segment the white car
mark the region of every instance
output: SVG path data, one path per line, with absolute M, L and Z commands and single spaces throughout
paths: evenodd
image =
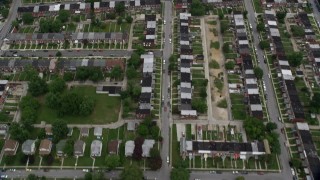
M 8 175 L 1 175 L 1 178 L 4 179 L 8 178 Z
M 169 41 L 170 45 L 172 42 L 172 40 L 170 38 Z
M 278 118 L 278 119 L 281 123 L 281 118 L 279 117 Z
M 169 160 L 169 156 L 167 156 L 167 163 L 171 162 Z
M 163 63 L 164 66 L 166 62 L 164 58 Z
M 83 172 L 89 172 L 89 170 L 87 169 L 83 169 Z
M 163 23 L 164 23 L 165 26 L 166 24 L 166 20 L 165 19 Z
M 252 25 L 250 23 L 250 29 L 252 29 Z

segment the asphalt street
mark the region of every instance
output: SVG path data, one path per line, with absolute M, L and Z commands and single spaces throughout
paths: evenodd
M 21 7 L 21 0 L 14 0 L 12 4 L 11 5 L 11 6 L 7 19 L 4 24 L 3 28 L 0 31 L 0 47 L 1 47 L 3 43 L 3 39 L 6 37 L 9 32 L 11 28 L 12 21 L 16 19 L 17 15 L 17 10 L 20 5 Z
M 156 174 L 157 179 L 170 179 L 171 163 L 169 146 L 170 148 L 170 143 L 169 139 L 170 135 L 170 127 L 169 129 L 170 123 L 170 106 L 167 105 L 170 100 L 168 96 L 169 95 L 168 90 L 170 83 L 170 77 L 168 74 L 169 57 L 171 56 L 172 52 L 172 45 L 170 41 L 173 27 L 172 22 L 172 1 L 164 1 L 164 19 L 166 22 L 163 29 L 165 41 L 163 49 L 163 66 L 162 83 L 161 88 L 162 86 L 162 99 L 164 99 L 163 104 L 161 111 L 161 135 L 163 138 L 163 143 L 161 151 L 162 163 L 162 167 Z M 167 158 L 169 158 L 169 163 L 167 162 Z
M 320 21 L 320 13 L 317 7 L 316 6 L 316 2 L 315 1 L 317 0 L 309 0 L 309 3 L 311 3 L 313 10 L 313 14 L 315 18 L 319 23 Z
M 249 22 L 252 26 L 252 30 L 254 47 L 256 47 L 257 51 L 256 50 L 257 57 L 260 62 L 258 63 L 259 67 L 263 70 L 264 74 L 263 75 L 263 79 L 266 85 L 266 90 L 268 98 L 267 102 L 266 102 L 269 115 L 271 121 L 276 123 L 278 127 L 276 132 L 280 135 L 279 139 L 281 147 L 281 155 L 279 156 L 281 167 L 282 165 L 282 172 L 278 175 L 281 177 L 290 177 L 292 178 L 291 170 L 289 164 L 289 154 L 287 148 L 284 144 L 286 141 L 284 134 L 281 133 L 281 128 L 283 128 L 283 124 L 279 121 L 278 122 L 278 117 L 280 116 L 277 103 L 276 98 L 271 80 L 268 75 L 269 74 L 269 70 L 267 64 L 264 63 L 264 57 L 263 59 L 264 54 L 263 50 L 260 49 L 259 44 L 259 34 L 256 29 L 257 24 L 253 6 L 252 1 L 247 0 L 249 1 L 244 1 L 245 3 L 246 8 L 248 12 L 248 18 Z

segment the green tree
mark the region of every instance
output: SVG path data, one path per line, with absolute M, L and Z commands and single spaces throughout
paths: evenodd
M 141 169 L 137 165 L 131 164 L 133 165 L 129 165 L 125 166 L 121 174 L 120 175 L 120 179 L 123 180 L 138 180 L 143 179 L 143 173 Z
M 0 12 L 3 18 L 7 18 L 9 13 L 9 9 L 7 8 L 2 8 Z
M 33 97 L 29 95 L 25 96 L 21 99 L 21 100 L 19 104 L 19 106 L 23 111 L 23 109 L 32 107 L 33 109 L 37 109 L 41 106 L 40 105 L 36 98 Z
M 257 31 L 260 32 L 265 32 L 265 27 L 264 23 L 261 22 L 257 24 Z
M 74 74 L 71 72 L 64 72 L 63 77 L 64 80 L 68 82 L 73 80 L 74 78 Z
M 80 115 L 84 116 L 88 116 L 89 115 L 93 112 L 94 108 L 94 104 L 95 106 L 93 99 L 87 98 L 89 97 L 84 97 L 80 105 L 79 104 Z
M 110 77 L 118 80 L 121 79 L 122 75 L 123 75 L 123 71 L 119 65 L 118 65 L 114 67 L 113 67 L 110 73 Z
M 65 121 L 61 120 L 57 120 L 53 122 L 52 126 L 53 140 L 55 143 L 61 140 L 62 139 L 66 138 L 69 130 L 68 131 L 67 123 Z
M 160 134 L 159 135 L 160 129 L 157 125 L 155 125 L 150 128 L 150 133 L 153 139 L 157 140 L 157 138 L 158 138 Z
M 48 88 L 49 86 L 49 91 L 53 93 L 61 93 L 65 90 L 66 86 L 66 85 L 65 81 L 61 78 L 57 78 L 53 80 L 49 83 Z
M 114 155 L 110 155 L 106 156 L 105 161 L 106 165 L 110 171 L 111 170 L 112 170 L 119 166 L 120 166 L 120 159 L 118 155 L 112 154 Z
M 303 27 L 295 25 L 293 25 L 289 28 L 291 28 L 292 35 L 295 37 L 304 37 L 305 35 L 305 29 Z
M 262 140 L 265 136 L 265 130 L 266 130 L 265 126 L 262 121 L 252 117 L 248 118 L 244 121 L 243 126 L 246 132 L 248 137 L 253 140 Z
M 125 11 L 125 4 L 122 2 L 118 3 L 116 3 L 115 8 L 115 12 L 119 14 L 120 15 L 124 13 Z
M 58 19 L 63 23 L 65 23 L 69 20 L 70 14 L 70 12 L 66 10 L 60 10 L 58 15 Z
M 138 76 L 138 72 L 135 70 L 133 66 L 131 66 L 127 68 L 126 73 L 126 77 L 129 79 L 127 80 L 134 79 Z
M 105 180 L 105 178 L 103 172 L 96 172 L 92 174 L 94 175 L 93 176 L 92 179 L 95 180 Z
M 59 109 L 59 108 L 61 104 L 61 98 L 60 94 L 56 93 L 48 92 L 50 93 L 46 94 L 45 98 L 45 102 L 46 106 L 48 106 L 50 108 L 55 109 Z
M 243 11 L 243 15 L 246 20 L 247 18 L 248 11 L 244 10 L 246 11 Z
M 295 67 L 297 67 L 301 65 L 303 58 L 303 54 L 300 52 L 292 52 L 289 54 L 287 54 L 287 58 L 290 65 L 290 66 Z
M 130 67 L 134 67 L 135 69 L 139 69 L 137 68 L 141 65 L 141 61 L 140 56 L 138 53 L 134 52 L 134 54 L 133 52 L 129 60 L 128 61 L 128 66 Z
M 72 157 L 73 155 L 74 145 L 74 141 L 72 139 L 68 139 L 64 148 L 63 151 L 67 156 Z
M 320 100 L 320 93 L 317 92 L 315 93 L 314 94 L 311 101 L 310 102 L 310 108 L 311 106 L 314 111 L 315 112 L 319 112 L 320 108 L 320 102 L 319 104 Z
M 228 70 L 233 70 L 235 66 L 235 62 L 233 61 L 229 61 L 225 63 L 225 68 Z
M 300 169 L 302 167 L 302 163 L 300 159 L 298 158 L 292 158 L 290 162 L 291 162 L 293 167 L 297 169 Z
M 254 69 L 254 73 L 257 79 L 262 79 L 263 75 L 263 70 L 259 67 L 255 67 Z
M 269 41 L 265 40 L 263 40 L 259 42 L 259 44 L 260 48 L 264 50 L 265 49 L 269 49 L 270 48 L 270 44 Z
M 123 21 L 122 17 L 118 17 L 117 22 L 118 25 L 121 25 Z
M 139 125 L 137 129 L 138 134 L 143 137 L 146 137 L 147 136 L 149 132 L 148 127 L 144 124 L 143 123 Z
M 200 113 L 205 113 L 207 110 L 207 106 L 206 101 L 204 101 L 200 99 L 195 99 L 193 100 L 192 101 L 192 108 L 196 110 Z
M 29 180 L 38 180 L 38 176 L 37 176 L 34 174 L 29 174 L 26 179 Z
M 19 22 L 17 20 L 13 20 L 15 21 L 12 21 L 12 26 L 16 28 L 17 29 L 19 29 Z
M 4 113 L 5 112 L 0 112 L 0 122 L 8 122 L 9 121 L 9 117 L 8 114 Z
M 84 179 L 87 180 L 93 180 L 93 176 L 91 172 L 87 172 L 85 175 Z
M 34 20 L 34 16 L 33 18 L 32 13 L 24 13 L 22 16 L 22 20 L 24 23 L 25 24 L 32 24 Z
M 277 129 L 277 124 L 273 122 L 268 122 L 266 125 L 266 129 L 268 132 L 272 132 L 273 130 Z
M 223 52 L 225 53 L 229 53 L 230 51 L 230 47 L 228 42 L 227 42 L 223 44 Z
M 62 54 L 59 50 L 56 54 L 56 57 L 61 57 L 62 55 Z
M 45 80 L 40 78 L 41 77 L 37 77 L 33 78 L 30 82 L 29 80 L 28 87 L 28 92 L 33 96 L 38 96 L 42 95 L 46 93 L 48 88 L 47 85 L 46 81 Z
M 224 18 L 224 13 L 220 11 L 218 14 L 219 20 L 223 20 Z
M 238 180 L 245 180 L 245 177 L 243 176 L 239 176 L 235 179 Z
M 170 179 L 173 180 L 189 180 L 190 176 L 190 174 L 189 170 L 186 169 L 181 167 L 177 167 L 179 168 L 174 168 L 171 170 Z
M 140 56 L 146 52 L 144 47 L 142 45 L 138 45 L 135 51 L 134 52 L 138 54 L 139 58 L 140 61 Z
M 126 16 L 126 19 L 127 23 L 131 24 L 133 22 L 133 18 L 130 16 Z
M 192 16 L 201 16 L 205 15 L 205 8 L 203 4 L 198 0 L 193 0 L 190 7 L 190 12 Z
M 277 18 L 279 23 L 284 23 L 284 20 L 286 16 L 287 12 L 285 11 L 277 11 L 276 16 Z
M 10 125 L 9 130 L 9 132 L 11 136 L 11 138 L 20 142 L 21 143 L 28 139 L 29 135 L 29 132 L 25 129 L 20 126 L 21 125 L 15 122 L 14 122 Z
M 72 92 L 68 92 L 64 94 L 63 94 L 61 98 L 61 104 L 58 110 L 58 114 L 59 116 L 70 115 L 79 115 L 80 109 L 79 105 L 82 103 L 82 98 L 77 94 Z

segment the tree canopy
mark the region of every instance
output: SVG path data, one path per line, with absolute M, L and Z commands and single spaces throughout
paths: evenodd
M 260 32 L 264 32 L 265 31 L 265 27 L 264 23 L 261 22 L 257 24 L 257 31 Z
M 119 80 L 121 79 L 123 75 L 123 71 L 120 66 L 117 66 L 113 67 L 110 73 L 110 77 L 114 79 Z
M 48 89 L 46 81 L 37 76 L 37 77 L 32 78 L 32 79 L 33 80 L 29 81 L 28 86 L 28 92 L 33 96 L 38 96 L 42 95 L 46 93 Z
M 177 167 L 179 168 L 174 168 L 171 170 L 170 179 L 173 180 L 189 180 L 190 176 L 190 174 L 189 170 L 186 169 L 181 167 Z
M 34 16 L 33 18 L 32 13 L 23 13 L 22 18 L 22 22 L 23 20 L 24 24 L 32 24 L 34 20 Z
M 118 3 L 116 3 L 115 8 L 116 13 L 118 13 L 120 15 L 124 13 L 125 9 L 125 4 L 122 2 Z
M 64 23 L 68 21 L 70 16 L 70 12 L 66 10 L 60 10 L 57 18 L 63 23 Z
M 205 15 L 205 6 L 198 0 L 193 0 L 190 7 L 190 12 L 192 16 L 201 16 Z
M 276 12 L 276 16 L 277 18 L 279 23 L 284 23 L 284 20 L 286 16 L 287 12 L 285 11 L 278 11 Z
M 303 54 L 300 52 L 292 52 L 289 54 L 287 54 L 287 58 L 290 65 L 290 66 L 295 67 L 297 67 L 301 65 L 303 58 Z
M 270 48 L 270 44 L 269 41 L 265 40 L 263 40 L 259 42 L 259 44 L 260 48 L 264 50 L 265 49 L 269 49 Z
M 9 132 L 11 136 L 11 138 L 16 140 L 21 143 L 28 139 L 29 135 L 30 135 L 28 131 L 19 124 L 15 122 L 14 122 L 10 125 L 9 130 Z
M 81 80 L 79 81 L 84 81 L 88 79 L 95 82 L 100 81 L 98 80 L 103 80 L 103 74 L 100 68 L 90 67 L 79 67 L 78 69 L 77 67 L 76 74 L 76 79 Z
M 63 25 L 62 24 L 61 20 L 59 19 L 51 20 L 53 19 L 42 19 L 40 20 L 39 31 L 42 33 L 51 33 L 60 32 Z
M 60 141 L 62 139 L 66 138 L 69 130 L 68 131 L 67 123 L 65 121 L 61 120 L 57 120 L 53 122 L 52 127 L 53 141 L 56 142 Z
M 258 79 L 262 79 L 263 75 L 263 70 L 259 67 L 255 67 L 254 69 L 254 73 L 257 78 Z
M 131 164 L 133 165 L 129 165 L 125 166 L 121 174 L 120 175 L 120 179 L 123 180 L 131 180 L 133 179 L 138 180 L 143 179 L 143 173 L 141 169 L 137 165 Z
M 120 157 L 117 155 L 114 154 L 106 156 L 105 160 L 106 164 L 106 165 L 110 171 L 111 170 L 112 170 L 119 166 L 120 166 Z
M 49 86 L 49 91 L 53 93 L 61 93 L 65 90 L 66 86 L 66 85 L 65 81 L 61 78 L 57 78 L 55 79 L 50 82 L 48 88 Z
M 233 70 L 235 66 L 235 62 L 233 61 L 229 61 L 225 63 L 225 68 L 228 70 Z
M 295 25 L 291 25 L 293 26 L 290 26 L 292 34 L 294 37 L 304 37 L 305 35 L 305 29 L 303 27 Z
M 311 107 L 313 111 L 318 113 L 320 109 L 320 102 L 319 104 L 320 100 L 320 93 L 317 92 L 315 93 L 314 94 L 311 101 L 310 102 L 310 107 Z

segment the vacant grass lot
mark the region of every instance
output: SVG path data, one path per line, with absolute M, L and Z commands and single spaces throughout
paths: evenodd
M 75 87 L 71 90 L 80 94 L 88 96 L 95 100 L 95 108 L 93 112 L 90 116 L 85 117 L 77 116 L 70 116 L 58 117 L 56 111 L 49 108 L 45 105 L 45 98 L 41 97 L 39 98 L 41 105 L 38 116 L 38 124 L 42 121 L 46 121 L 47 123 L 51 123 L 57 119 L 61 119 L 65 120 L 70 124 L 106 124 L 117 121 L 120 109 L 121 102 L 120 97 L 112 97 L 105 94 L 96 94 L 95 87 L 89 86 L 79 86 Z

